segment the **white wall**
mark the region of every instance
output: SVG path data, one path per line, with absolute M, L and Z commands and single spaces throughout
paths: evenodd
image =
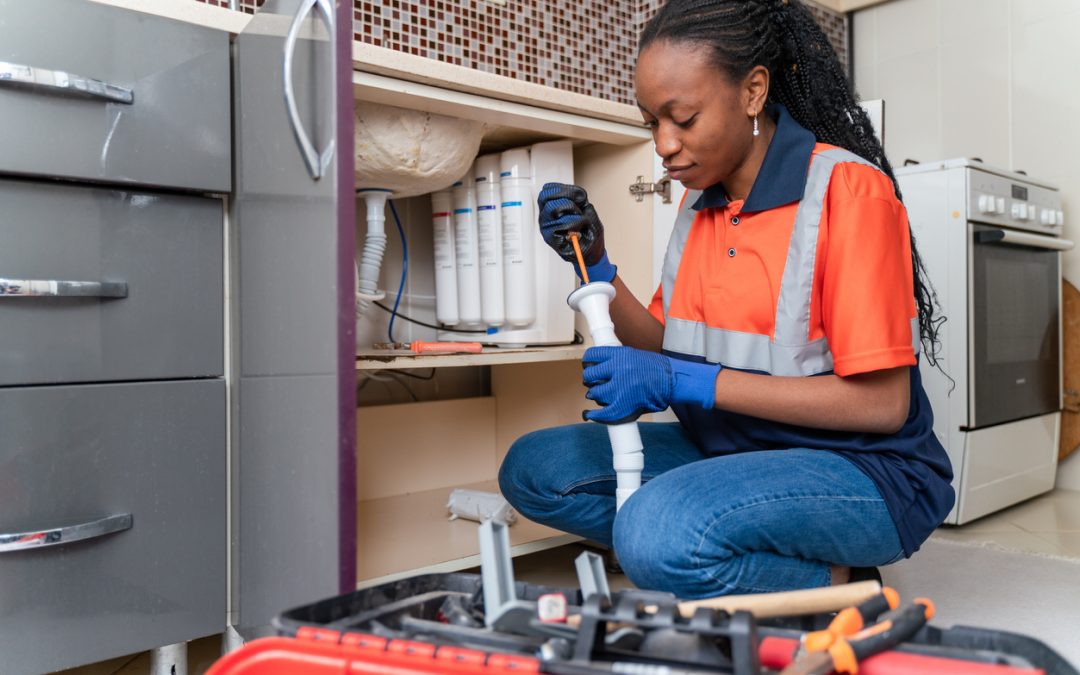
M 885 99 L 885 147 L 891 162 L 898 167 L 908 158 L 925 161 L 958 157 L 980 157 L 987 163 L 1010 169 L 1022 169 L 1061 188 L 1066 216 L 1064 236 L 1080 242 L 1080 0 L 895 0 L 855 13 L 853 25 L 855 88 L 862 99 Z M 1075 452 L 1059 466 L 1058 486 L 1080 490 L 1080 452 Z M 1064 277 L 1080 287 L 1080 247 L 1064 255 Z
M 1080 0 L 895 0 L 855 13 L 853 23 L 855 88 L 862 99 L 884 98 L 886 153 L 895 167 L 908 158 L 925 161 L 962 157 L 981 157 L 986 163 L 1009 169 L 1019 169 L 1061 187 L 1066 213 L 1065 237 L 1080 241 Z M 1064 255 L 1064 277 L 1080 286 L 1080 248 Z

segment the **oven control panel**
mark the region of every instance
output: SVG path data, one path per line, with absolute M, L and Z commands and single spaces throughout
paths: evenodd
M 1031 231 L 1046 235 L 1058 236 L 1063 232 L 1064 218 L 1061 197 L 1057 190 L 1026 182 L 1022 174 L 1016 174 L 1011 179 L 999 174 L 982 171 L 976 168 L 968 168 L 968 220 Z

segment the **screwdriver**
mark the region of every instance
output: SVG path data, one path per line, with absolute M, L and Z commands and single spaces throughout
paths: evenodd
M 483 347 L 480 342 L 438 342 L 414 341 L 410 343 L 400 343 L 380 342 L 372 344 L 375 349 L 407 349 L 417 354 L 432 353 L 470 353 L 477 354 L 482 353 Z
M 570 232 L 568 235 L 571 241 L 577 260 L 581 274 L 581 277 L 584 284 L 588 284 L 589 280 L 588 275 L 580 247 L 579 240 L 580 234 L 576 232 Z

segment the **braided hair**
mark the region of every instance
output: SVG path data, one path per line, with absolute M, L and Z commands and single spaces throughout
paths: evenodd
M 758 64 L 768 69 L 771 82 L 769 100 L 783 104 L 796 121 L 815 135 L 818 141 L 843 148 L 876 165 L 891 179 L 897 199 L 903 199 L 896 177 L 866 113 L 861 107 L 828 39 L 809 11 L 797 0 L 669 0 L 645 26 L 639 39 L 638 54 L 655 41 L 696 43 L 709 49 L 712 63 L 733 82 L 740 82 Z M 913 280 L 921 339 L 929 362 L 937 366 L 938 328 L 945 318 L 933 316 L 936 296 L 925 275 L 925 269 L 912 235 L 911 244 Z

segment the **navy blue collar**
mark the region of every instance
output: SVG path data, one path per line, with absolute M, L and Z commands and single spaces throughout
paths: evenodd
M 765 112 L 776 121 L 776 129 L 751 190 L 742 207 L 742 212 L 756 212 L 778 207 L 800 200 L 803 195 L 811 155 L 816 142 L 815 135 L 794 120 L 783 105 L 778 103 L 767 106 Z M 724 185 L 718 183 L 705 189 L 692 206 L 694 210 L 726 206 L 729 201 Z

